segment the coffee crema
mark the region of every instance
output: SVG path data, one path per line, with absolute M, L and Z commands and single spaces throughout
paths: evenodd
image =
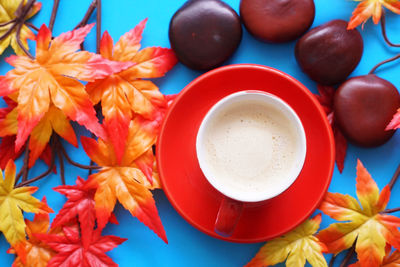
M 246 100 L 235 103 L 228 107 L 221 110 L 211 119 L 204 132 L 205 160 L 214 178 L 231 192 L 237 192 L 238 194 L 249 193 L 275 192 L 280 190 L 283 184 L 287 183 L 281 179 L 291 180 L 290 175 L 296 164 L 296 159 L 301 148 L 301 142 L 294 125 L 279 108 L 271 104 L 255 100 Z

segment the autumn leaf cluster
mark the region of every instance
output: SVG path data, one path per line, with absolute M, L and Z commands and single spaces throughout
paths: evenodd
M 380 193 L 377 185 L 360 161 L 357 162 L 356 193 L 358 200 L 351 196 L 338 193 L 328 193 L 319 208 L 323 213 L 338 221 L 317 233 L 321 220 L 321 215 L 319 214 L 305 222 L 297 228 L 281 237 L 266 243 L 247 265 L 252 267 L 269 266 L 286 261 L 286 266 L 304 266 L 307 260 L 313 266 L 323 267 L 328 266 L 322 253 L 331 253 L 335 255 L 354 246 L 358 261 L 352 267 L 398 266 L 400 262 L 400 219 L 385 212 L 388 203 L 390 199 L 390 187 L 386 185 Z M 393 247 L 395 251 L 391 252 Z
M 151 191 L 160 187 L 153 149 L 165 113 L 174 96 L 164 96 L 150 79 L 161 77 L 176 64 L 177 60 L 170 49 L 157 47 L 139 48 L 146 20 L 144 20 L 114 43 L 107 31 L 102 35 L 100 55 L 79 49 L 94 24 L 88 25 L 55 37 L 45 24 L 41 26 L 36 37 L 29 29 L 24 29 L 23 41 L 26 45 L 26 38 L 36 39 L 36 55 L 32 58 L 15 48 L 13 35 L 0 42 L 1 53 L 10 42 L 18 54 L 5 59 L 14 68 L 0 78 L 0 94 L 8 106 L 0 110 L 0 136 L 2 140 L 0 147 L 0 166 L 5 171 L 0 180 L 0 230 L 12 247 L 8 252 L 16 254 L 14 266 L 69 266 L 80 263 L 84 266 L 114 266 L 115 264 L 105 253 L 126 240 L 113 236 L 102 236 L 101 232 L 108 222 L 118 223 L 113 211 L 117 201 L 167 243 L 167 238 L 156 208 Z M 17 174 L 13 161 L 24 152 L 29 154 L 28 167 L 32 168 L 40 157 L 53 169 L 55 154 L 64 150 L 61 138 L 77 148 L 79 144 L 72 120 L 93 133 L 92 137 L 81 137 L 81 143 L 88 156 L 97 164 L 96 171 L 86 179 L 78 177 L 75 185 L 63 185 L 53 189 L 66 196 L 67 200 L 50 225 L 48 212 L 53 212 L 44 200 L 40 201 L 30 195 L 38 189 L 18 182 L 21 175 Z M 22 211 L 37 213 L 33 221 L 24 220 Z M 102 114 L 100 121 L 97 112 Z

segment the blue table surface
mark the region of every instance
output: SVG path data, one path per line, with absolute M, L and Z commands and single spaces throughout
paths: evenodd
M 166 231 L 169 242 L 168 246 L 145 226 L 132 216 L 118 204 L 116 208 L 116 214 L 120 224 L 107 226 L 103 233 L 128 238 L 122 245 L 108 253 L 117 264 L 123 266 L 243 266 L 252 258 L 263 244 L 239 244 L 222 241 L 208 236 L 194 228 L 178 215 L 162 191 L 156 191 L 154 195 L 160 216 Z M 128 31 L 144 18 L 149 18 L 143 37 L 143 47 L 152 46 L 169 47 L 168 32 L 169 21 L 173 14 L 185 1 L 181 0 L 146 0 L 142 1 L 124 0 L 103 0 L 103 30 L 107 30 L 116 41 L 123 34 Z M 400 161 L 400 136 L 397 132 L 394 137 L 384 145 L 376 148 L 366 149 L 350 145 L 344 171 L 341 175 L 335 167 L 332 183 L 328 191 L 355 195 L 355 168 L 357 158 L 361 159 L 381 188 L 388 182 Z M 291 75 L 307 86 L 312 92 L 316 92 L 316 84 L 300 71 L 294 56 L 294 42 L 283 44 L 268 44 L 258 41 L 244 31 L 243 39 L 237 51 L 226 64 L 239 63 L 255 63 L 274 67 Z M 380 28 L 369 21 L 362 32 L 365 48 L 363 58 L 352 76 L 364 75 L 378 62 L 399 52 L 399 49 L 390 48 L 386 46 L 380 33 Z M 70 30 L 81 20 L 91 0 L 61 0 L 54 31 L 54 36 Z M 334 19 L 348 20 L 357 3 L 349 0 L 328 1 L 324 0 L 315 0 L 316 8 L 316 15 L 313 27 Z M 178 93 L 192 80 L 203 73 L 191 70 L 179 64 L 163 78 L 154 80 L 164 94 Z M 47 197 L 50 206 L 57 212 L 65 201 L 64 197 L 51 189 L 61 182 L 55 174 L 36 183 L 41 188 L 34 195 L 38 198 Z M 378 74 L 400 88 L 399 63 L 392 63 L 379 70 Z M 388 17 L 388 34 L 394 42 L 400 43 L 400 17 L 390 13 Z M 38 26 L 49 21 L 53 0 L 42 0 L 43 7 L 39 14 L 31 21 Z M 67 184 L 74 184 L 77 176 L 87 177 L 87 171 L 66 164 Z M 10 266 L 14 256 L 5 253 L 9 247 L 2 235 L 0 241 L 1 266 Z M 79 162 L 88 164 L 89 160 L 82 148 L 78 150 L 67 146 L 72 158 Z M 400 206 L 400 184 L 393 189 L 389 208 Z M 11 67 L 2 60 L 11 54 L 11 49 L 7 49 L 6 53 L 1 56 L 0 74 L 5 74 Z M 95 29 L 88 36 L 85 45 L 86 49 L 95 51 Z M 42 172 L 46 167 L 41 161 L 31 171 L 32 177 Z M 326 227 L 333 221 L 324 214 L 321 229 Z M 226 0 L 237 12 L 240 0 Z M 88 134 L 84 130 L 78 130 L 82 134 Z M 32 219 L 32 214 L 27 214 L 28 218 Z M 94 14 L 90 21 L 96 20 Z M 20 159 L 17 165 L 21 166 Z

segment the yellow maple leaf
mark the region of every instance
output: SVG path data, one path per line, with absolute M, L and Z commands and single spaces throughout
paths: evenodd
M 29 239 L 24 241 L 21 245 L 25 248 L 26 255 L 16 255 L 13 265 L 13 267 L 46 267 L 49 261 L 56 253 L 48 246 L 40 240 L 36 238 L 36 234 L 44 234 L 48 233 L 53 234 L 61 234 L 61 228 L 49 229 L 50 225 L 49 216 L 47 212 L 42 214 L 36 214 L 33 221 L 25 219 L 26 227 L 26 232 Z M 12 248 L 6 252 L 14 254 L 17 252 Z M 46 199 L 44 198 L 42 202 L 46 205 Z
M 5 23 L 11 21 L 16 18 L 15 13 L 19 6 L 22 1 L 16 0 L 11 1 L 9 0 L 0 0 L 0 24 Z M 16 31 L 16 27 L 14 27 L 11 34 L 8 35 L 0 41 L 0 54 L 2 54 L 7 47 L 11 44 L 12 47 L 17 55 L 25 55 L 24 51 L 20 47 L 17 42 Z M 20 38 L 23 45 L 27 50 L 28 48 L 27 39 L 35 39 L 35 35 L 33 33 L 27 26 L 23 24 L 20 31 Z M 33 6 L 30 12 L 28 13 L 27 18 L 28 19 L 35 15 L 41 8 L 41 3 L 36 2 Z M 13 23 L 11 23 L 0 27 L 0 36 L 3 36 L 12 26 L 13 28 Z M 28 0 L 23 0 L 25 5 Z
M 0 230 L 12 247 L 16 250 L 19 255 L 25 255 L 23 243 L 26 239 L 25 232 L 25 224 L 22 212 L 45 213 L 54 212 L 46 204 L 33 197 L 32 194 L 39 188 L 35 187 L 26 187 L 14 188 L 16 167 L 13 161 L 9 161 L 5 169 L 3 179 L 3 174 L 0 170 Z
M 355 9 L 348 25 L 348 29 L 352 29 L 356 28 L 360 24 L 364 25 L 368 19 L 372 17 L 373 22 L 377 25 L 380 20 L 382 15 L 383 10 L 383 6 L 395 13 L 400 14 L 400 0 L 354 0 L 361 2 Z
M 286 266 L 295 267 L 303 267 L 307 260 L 313 267 L 327 267 L 326 261 L 322 253 L 325 251 L 325 246 L 314 235 L 318 230 L 321 220 L 321 215 L 319 214 L 313 218 L 309 219 L 292 231 L 280 237 L 268 242 L 263 246 L 252 260 L 245 267 L 257 267 L 274 265 L 286 261 Z

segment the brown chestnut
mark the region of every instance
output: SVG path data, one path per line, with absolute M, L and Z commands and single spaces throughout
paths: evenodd
M 322 85 L 334 85 L 343 82 L 353 71 L 359 63 L 363 53 L 363 40 L 357 29 L 351 30 L 347 30 L 347 22 L 342 20 L 334 20 L 312 29 L 300 38 L 297 43 L 295 49 L 296 60 L 303 71 L 313 80 Z
M 259 39 L 269 42 L 278 43 L 291 41 L 296 39 L 306 32 L 313 23 L 315 15 L 315 6 L 313 0 L 241 0 L 240 7 L 240 15 L 247 30 L 253 35 Z
M 219 0 L 190 0 L 183 5 L 174 15 L 171 20 L 169 28 L 169 37 L 172 49 L 174 50 L 180 62 L 193 69 L 206 70 L 214 68 L 220 65 L 232 55 L 239 45 L 242 37 L 242 30 L 239 16 L 230 6 Z
M 388 131 L 384 130 L 391 120 L 396 111 L 400 106 L 400 96 L 395 86 L 388 81 L 372 74 L 352 78 L 348 80 L 339 87 L 335 94 L 334 101 L 334 116 L 336 121 L 343 133 L 349 140 L 358 145 L 366 147 L 378 146 L 386 142 L 394 134 L 393 130 Z

